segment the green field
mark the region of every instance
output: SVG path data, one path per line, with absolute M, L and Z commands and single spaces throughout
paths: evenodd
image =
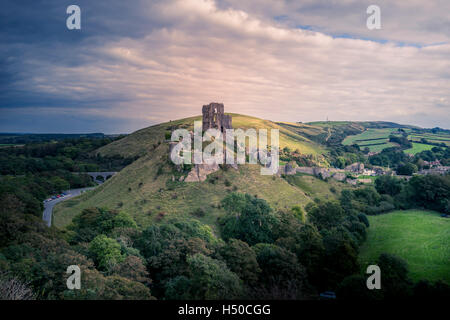
M 440 217 L 439 213 L 430 211 L 414 210 L 400 211 L 402 210 L 375 216 L 369 216 L 370 226 L 368 229 L 368 236 L 360 251 L 360 260 L 363 266 L 375 262 L 378 257 L 381 253 L 387 253 L 394 254 L 406 260 L 409 266 L 410 272 L 410 277 L 415 281 L 422 279 L 433 281 L 440 279 L 450 284 L 450 219 Z
M 414 132 L 409 135 L 408 139 L 412 140 L 414 142 L 421 142 L 421 139 L 426 139 L 428 142 L 440 144 L 443 143 L 447 146 L 450 147 L 450 136 L 449 134 L 445 134 L 421 133 L 414 133 Z
M 404 150 L 405 153 L 414 155 L 420 152 L 427 150 L 431 150 L 431 149 L 436 146 L 425 144 L 413 142 L 413 147 L 409 149 Z
M 371 152 L 379 152 L 385 148 L 394 146 L 395 145 L 389 142 L 389 135 L 394 131 L 398 130 L 394 128 L 384 128 L 382 129 L 368 129 L 363 132 L 359 134 L 346 137 L 342 143 L 345 145 L 350 145 L 355 144 L 359 145 L 361 149 L 368 147 Z

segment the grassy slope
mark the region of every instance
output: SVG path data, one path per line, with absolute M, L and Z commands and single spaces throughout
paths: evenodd
M 280 209 L 289 208 L 295 205 L 303 205 L 312 200 L 300 187 L 290 184 L 280 177 L 262 176 L 258 165 L 250 165 L 240 166 L 239 171 L 231 169 L 214 173 L 210 177 L 219 177 L 215 184 L 209 182 L 193 183 L 171 182 L 173 173 L 172 168 L 168 161 L 168 145 L 164 140 L 164 133 L 174 126 L 190 128 L 194 120 L 200 120 L 200 116 L 162 124 L 143 129 L 99 149 L 98 152 L 104 155 L 120 154 L 125 156 L 144 155 L 139 159 L 128 166 L 101 186 L 96 189 L 81 196 L 58 204 L 54 210 L 54 224 L 59 227 L 67 225 L 75 215 L 79 213 L 82 209 L 94 206 L 101 206 L 125 211 L 131 214 L 142 227 L 153 223 L 160 212 L 171 214 L 190 214 L 195 208 L 203 208 L 207 213 L 201 220 L 215 227 L 216 217 L 224 212 L 210 204 L 217 205 L 225 195 L 236 187 L 238 192 L 247 192 L 267 200 L 272 207 Z M 275 128 L 280 130 L 280 147 L 288 146 L 293 149 L 299 149 L 303 152 L 315 154 L 320 158 L 320 153 L 325 152 L 322 147 L 302 136 L 280 126 L 273 122 L 250 117 L 233 114 L 233 128 Z M 333 197 L 328 189 L 332 186 L 325 184 L 315 190 L 314 196 L 320 196 L 321 192 Z M 157 176 L 157 170 L 162 166 L 164 173 Z M 232 183 L 230 187 L 225 185 L 226 180 Z M 163 143 L 154 149 L 159 141 Z M 311 181 L 318 180 L 310 176 Z
M 450 135 L 446 134 L 440 134 L 426 133 L 420 134 L 416 133 L 412 133 L 408 138 L 415 142 L 419 142 L 420 143 L 422 138 L 424 138 L 430 142 L 437 143 L 443 143 L 450 147 Z
M 162 212 L 172 215 L 179 214 L 190 214 L 195 208 L 202 208 L 208 213 L 199 220 L 214 226 L 217 218 L 224 211 L 210 205 L 217 205 L 226 194 L 236 186 L 238 191 L 252 194 L 267 200 L 272 207 L 282 209 L 289 208 L 295 205 L 303 206 L 311 200 L 301 189 L 291 185 L 282 178 L 260 175 L 259 166 L 255 165 L 240 166 L 239 170 L 231 169 L 225 171 L 221 170 L 209 176 L 211 178 L 218 176 L 217 181 L 213 184 L 207 181 L 200 183 L 171 182 L 172 173 L 170 164 L 164 165 L 164 173 L 157 176 L 158 165 L 166 161 L 168 148 L 164 143 L 150 155 L 143 157 L 124 169 L 101 186 L 77 198 L 63 202 L 56 207 L 54 214 L 54 224 L 59 227 L 67 225 L 75 215 L 85 208 L 99 206 L 122 210 L 131 214 L 140 226 L 146 226 L 154 222 L 158 214 Z M 232 183 L 228 188 L 225 183 L 226 179 Z M 168 186 L 168 182 L 174 186 L 172 191 Z
M 417 210 L 409 210 L 405 211 L 396 211 L 386 214 L 369 217 L 370 227 L 368 230 L 368 238 L 361 248 L 360 259 L 364 266 L 376 260 L 380 254 L 384 252 L 394 254 L 406 260 L 410 269 L 410 275 L 413 280 L 427 279 L 433 281 L 441 279 L 450 284 L 450 245 L 448 240 L 450 239 L 450 219 L 440 217 L 438 213 L 434 212 Z
M 330 200 L 334 198 L 339 195 L 344 188 L 350 188 L 350 186 L 330 178 L 328 182 L 318 179 L 313 176 L 306 174 L 302 174 L 298 173 L 292 176 L 287 176 L 286 179 L 290 184 L 295 186 L 299 188 L 304 191 L 306 196 L 313 198 L 316 197 L 325 200 L 329 199 Z M 330 191 L 334 188 L 334 192 Z
M 193 121 L 201 121 L 201 116 L 193 117 L 164 123 L 139 130 L 121 139 L 99 149 L 98 152 L 104 155 L 112 155 L 119 154 L 125 156 L 145 155 L 152 148 L 153 144 L 164 141 L 165 132 L 172 131 L 173 127 L 185 128 L 189 130 L 193 130 Z M 280 147 L 282 148 L 287 146 L 293 150 L 299 149 L 301 153 L 319 156 L 327 151 L 322 146 L 310 140 L 303 136 L 285 128 L 271 121 L 243 115 L 235 114 L 229 114 L 232 115 L 232 124 L 235 129 L 239 128 L 246 129 L 250 128 L 261 129 L 278 129 L 280 132 Z M 270 137 L 267 142 L 270 143 Z
M 368 129 L 360 134 L 348 136 L 348 137 L 344 139 L 343 144 L 346 145 L 358 144 L 361 149 L 368 147 L 371 152 L 379 152 L 386 148 L 394 146 L 395 145 L 387 140 L 389 140 L 389 136 L 392 131 L 396 131 L 396 128 L 384 128 L 380 129 Z M 376 140 L 366 140 L 368 139 L 378 139 Z M 378 144 L 382 142 L 384 144 Z
M 299 133 L 304 133 L 304 134 L 313 136 L 321 134 L 326 134 L 327 132 L 328 131 L 321 126 L 316 126 L 308 124 L 301 123 L 285 122 L 277 122 L 277 123 L 286 127 L 290 127 L 293 130 Z
M 405 153 L 414 155 L 417 153 L 427 150 L 431 150 L 431 149 L 436 146 L 426 144 L 418 143 L 414 142 L 412 143 L 413 147 L 408 149 L 404 150 Z

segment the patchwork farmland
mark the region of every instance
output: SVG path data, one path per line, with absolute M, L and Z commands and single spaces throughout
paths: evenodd
M 389 137 L 393 132 L 397 132 L 397 128 L 385 128 L 381 129 L 369 129 L 359 134 L 346 137 L 343 142 L 344 145 L 350 145 L 357 144 L 361 149 L 368 148 L 372 152 L 379 152 L 386 148 L 395 146 L 394 143 L 389 142 Z
M 346 137 L 343 142 L 344 145 L 348 145 L 357 144 L 362 149 L 369 148 L 370 152 L 379 152 L 386 148 L 397 145 L 395 143 L 389 142 L 389 136 L 393 134 L 398 134 L 397 128 L 383 128 L 381 129 L 368 129 L 359 134 Z M 415 154 L 426 150 L 430 150 L 437 145 L 450 147 L 450 134 L 442 133 L 420 132 L 413 129 L 403 128 L 403 130 L 409 133 L 408 138 L 413 144 L 412 148 L 404 150 L 405 153 L 411 154 L 415 155 Z
M 420 133 L 411 133 L 408 137 L 408 139 L 414 142 L 419 142 L 424 141 L 421 139 L 424 139 L 429 142 L 434 143 L 439 143 L 437 144 L 443 143 L 447 146 L 450 147 L 450 134 L 446 134 Z

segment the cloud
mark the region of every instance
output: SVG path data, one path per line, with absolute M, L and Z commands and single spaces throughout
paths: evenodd
M 52 121 L 60 115 L 69 130 L 119 132 L 136 130 L 147 124 L 199 114 L 201 105 L 212 101 L 225 102 L 226 111 L 248 114 L 278 121 L 345 120 L 388 120 L 421 125 L 449 127 L 450 47 L 448 43 L 418 46 L 421 35 L 412 39 L 409 31 L 403 31 L 402 45 L 392 40 L 381 42 L 359 39 L 366 36 L 355 31 L 353 37 L 337 37 L 332 33 L 351 32 L 347 23 L 328 24 L 315 17 L 329 14 L 335 8 L 334 14 L 350 19 L 356 7 L 354 1 L 344 1 L 344 6 L 332 3 L 330 7 L 321 2 L 302 1 L 268 2 L 258 7 L 254 1 L 183 0 L 140 2 L 132 6 L 117 1 L 104 8 L 89 2 L 80 4 L 82 12 L 82 30 L 75 35 L 65 29 L 65 23 L 39 32 L 39 39 L 51 39 L 40 42 L 19 28 L 9 36 L 0 31 L 1 39 L 8 37 L 9 42 L 0 49 L 3 78 L 0 94 L 0 126 L 13 123 L 16 116 L 17 129 L 32 123 L 17 122 L 18 117 L 40 117 L 40 130 L 44 129 L 45 117 L 50 114 Z M 426 30 L 434 34 L 429 39 L 442 41 L 449 31 L 436 22 Z M 304 16 L 300 22 L 322 32 L 294 27 L 293 22 L 300 13 Z M 433 5 L 423 5 L 423 11 L 435 13 Z M 17 25 L 18 17 L 15 22 L 0 30 L 8 30 Z M 52 122 L 48 121 L 48 131 L 53 131 Z M 78 119 L 71 123 L 69 113 Z M 273 19 L 285 15 L 285 19 Z M 416 45 L 404 45 L 410 41 Z
M 346 36 L 360 38 L 366 38 L 387 41 L 392 41 L 409 44 L 427 45 L 450 41 L 450 3 L 446 0 L 430 0 L 426 1 L 418 0 L 403 1 L 383 0 L 342 0 L 338 1 L 322 0 L 281 0 L 277 1 L 265 0 L 221 0 L 220 3 L 223 8 L 231 7 L 253 13 L 261 19 L 274 20 L 289 27 L 304 27 L 336 36 Z M 371 5 L 380 6 L 382 26 L 381 30 L 367 30 L 366 25 L 367 15 L 366 10 Z

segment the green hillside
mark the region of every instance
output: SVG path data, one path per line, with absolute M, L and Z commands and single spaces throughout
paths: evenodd
M 398 129 L 390 128 L 384 128 L 382 129 L 368 129 L 361 133 L 356 135 L 352 135 L 345 138 L 343 142 L 344 145 L 349 145 L 356 144 L 362 149 L 367 147 L 373 152 L 378 152 L 385 148 L 394 146 L 394 144 L 389 141 L 389 136 Z
M 193 130 L 193 125 L 194 121 L 202 121 L 201 116 L 197 116 L 169 122 L 163 123 L 139 130 L 125 137 L 99 149 L 98 153 L 111 156 L 116 155 L 128 156 L 144 155 L 153 149 L 154 145 L 165 140 L 165 133 L 178 128 L 185 128 L 189 130 Z M 274 122 L 244 115 L 234 114 L 229 114 L 233 116 L 232 120 L 233 128 L 238 129 L 238 128 L 247 129 L 251 128 L 260 129 L 278 129 L 280 132 L 280 148 L 288 147 L 294 150 L 298 149 L 302 154 L 311 154 L 317 156 L 320 162 L 320 156 L 327 151 L 319 144 L 302 135 L 285 128 Z
M 381 253 L 388 253 L 397 255 L 407 261 L 410 269 L 410 274 L 413 280 L 426 279 L 430 281 L 435 281 L 440 279 L 450 284 L 450 265 L 448 264 L 450 257 L 450 249 L 448 240 L 450 235 L 450 220 L 446 218 L 442 218 L 437 212 L 417 210 L 408 210 L 406 211 L 396 211 L 385 214 L 374 216 L 369 216 L 370 225 L 366 241 L 361 248 L 360 253 L 360 261 L 365 265 L 372 263 L 376 260 Z
M 193 121 L 200 120 L 199 116 L 149 127 L 138 131 L 99 149 L 97 153 L 110 156 L 114 155 L 133 156 L 142 156 L 95 190 L 86 193 L 77 198 L 68 200 L 57 205 L 54 211 L 54 224 L 59 227 L 67 225 L 82 209 L 95 206 L 121 210 L 131 214 L 139 225 L 145 226 L 153 223 L 165 215 L 190 215 L 199 209 L 206 214 L 197 218 L 215 228 L 216 219 L 223 211 L 219 204 L 226 194 L 234 191 L 248 193 L 265 199 L 274 209 L 287 209 L 297 205 L 303 206 L 315 197 L 333 198 L 336 194 L 329 192 L 333 184 L 319 183 L 311 183 L 318 179 L 311 177 L 306 178 L 310 182 L 304 185 L 288 182 L 281 177 L 260 175 L 260 165 L 241 165 L 238 170 L 231 168 L 210 174 L 207 181 L 186 183 L 173 178 L 180 176 L 168 158 L 168 144 L 165 140 L 165 133 L 177 128 L 192 129 Z M 323 158 L 321 154 L 326 150 L 318 144 L 273 122 L 251 117 L 233 114 L 233 128 L 274 128 L 280 130 L 280 148 L 287 146 L 292 149 L 298 149 L 304 153 L 316 155 L 319 161 Z M 306 187 L 309 183 L 314 187 L 314 193 Z
M 414 155 L 420 152 L 427 150 L 430 150 L 435 146 L 431 145 L 425 144 L 413 142 L 412 144 L 413 146 L 412 148 L 404 150 L 405 153 Z

